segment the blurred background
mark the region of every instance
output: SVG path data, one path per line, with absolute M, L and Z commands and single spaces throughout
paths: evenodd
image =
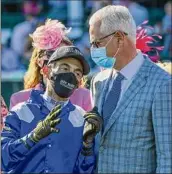
M 99 71 L 99 67 L 97 67 L 91 59 L 89 49 L 90 48 L 88 30 L 88 21 L 91 14 L 104 6 L 111 4 L 120 4 L 128 7 L 135 20 L 137 25 L 139 25 L 146 20 L 149 20 L 149 24 L 154 28 L 151 32 L 162 35 L 163 37 L 159 44 L 164 46 L 164 50 L 160 52 L 160 60 L 165 60 L 172 61 L 172 55 L 171 40 L 172 32 L 171 34 L 172 25 L 171 21 L 172 16 L 171 1 L 165 0 L 95 0 L 1 0 L 1 94 L 9 107 L 9 103 L 10 97 L 13 93 L 23 89 L 23 77 L 28 67 L 29 61 L 31 56 L 32 50 L 31 40 L 29 34 L 33 32 L 35 28 L 45 22 L 46 18 L 57 19 L 62 22 L 68 27 L 72 27 L 72 30 L 69 36 L 73 41 L 76 46 L 78 46 L 85 55 L 91 67 L 91 72 L 89 75 L 89 80 L 92 76 L 92 75 Z

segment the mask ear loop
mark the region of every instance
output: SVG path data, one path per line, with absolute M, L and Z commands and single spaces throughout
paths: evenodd
M 113 71 L 115 64 L 115 62 L 111 70 L 111 72 L 109 78 L 112 79 Z M 114 56 L 113 57 L 113 58 L 116 57 L 116 56 L 118 53 L 120 49 L 119 45 L 119 41 L 118 44 L 118 48 Z
M 114 64 L 110 72 L 110 73 L 107 84 L 107 89 L 109 89 L 109 86 L 111 85 L 109 85 L 112 79 L 113 73 L 113 71 L 115 63 Z M 118 48 L 114 56 L 112 57 L 114 57 L 118 54 L 120 47 L 119 49 L 119 45 Z
M 106 48 L 107 46 L 115 35 L 113 35 L 110 39 L 105 46 Z
M 110 74 L 109 79 L 112 79 L 113 71 L 113 69 L 115 65 L 115 62 L 111 70 Z M 114 56 L 112 57 L 116 57 L 116 56 L 118 53 L 120 48 L 119 45 L 119 38 L 118 40 L 118 48 Z M 108 45 L 108 44 L 112 39 L 115 35 L 115 33 L 108 42 L 105 47 Z

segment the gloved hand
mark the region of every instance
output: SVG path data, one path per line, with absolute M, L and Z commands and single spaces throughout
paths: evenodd
M 57 105 L 47 116 L 44 120 L 39 122 L 31 135 L 30 139 L 35 142 L 37 142 L 46 137 L 50 134 L 54 132 L 58 133 L 59 131 L 59 129 L 56 129 L 55 126 L 60 123 L 61 119 L 60 118 L 56 118 L 60 115 L 61 110 L 61 106 L 59 105 Z
M 85 121 L 84 129 L 83 134 L 83 144 L 85 148 L 91 148 L 92 145 L 95 137 L 98 132 L 100 131 L 102 127 L 103 121 L 102 117 L 100 116 L 98 112 L 97 107 L 94 107 L 92 111 L 89 112 L 84 115 Z

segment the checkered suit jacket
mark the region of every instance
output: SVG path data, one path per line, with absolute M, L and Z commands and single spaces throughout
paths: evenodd
M 98 162 L 97 167 L 98 173 L 172 173 L 172 85 L 171 76 L 155 64 L 151 62 L 146 58 L 143 64 L 136 75 L 132 83 L 124 94 L 119 104 L 111 116 L 105 128 L 104 132 L 99 134 L 96 138 L 96 145 L 98 145 Z M 109 75 L 109 71 L 107 70 L 99 73 L 93 80 L 91 86 L 94 103 L 98 108 L 100 115 L 102 114 L 103 93 L 106 93 L 105 88 Z

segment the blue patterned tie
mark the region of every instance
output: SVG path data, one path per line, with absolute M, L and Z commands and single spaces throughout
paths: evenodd
M 120 73 L 118 71 L 118 74 L 116 78 L 113 83 L 113 85 L 108 94 L 106 99 L 105 100 L 103 107 L 103 113 L 104 123 L 104 127 L 106 126 L 107 122 L 111 116 L 117 105 L 118 101 L 120 97 L 121 89 L 121 83 L 124 78 L 124 76 Z

